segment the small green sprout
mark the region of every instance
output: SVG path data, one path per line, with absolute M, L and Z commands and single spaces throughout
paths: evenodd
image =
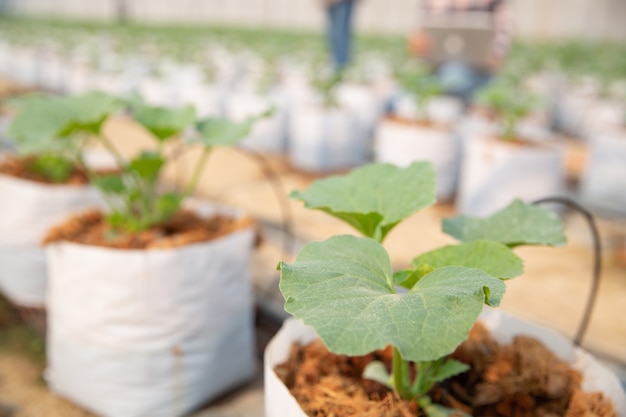
M 492 83 L 478 92 L 475 99 L 475 103 L 490 110 L 497 116 L 500 127 L 502 138 L 506 140 L 514 140 L 516 136 L 518 123 L 539 106 L 540 102 L 538 97 L 508 82 L 502 81 L 497 81 Z
M 442 94 L 444 90 L 443 86 L 427 67 L 415 63 L 411 63 L 404 66 L 396 75 L 402 89 L 406 92 L 411 95 L 416 105 L 416 116 L 417 120 L 428 120 L 428 103 L 435 97 Z

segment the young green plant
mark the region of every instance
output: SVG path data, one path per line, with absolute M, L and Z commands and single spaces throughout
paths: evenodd
M 312 86 L 321 96 L 323 106 L 327 108 L 335 108 L 339 106 L 337 95 L 337 88 L 341 83 L 344 77 L 344 70 L 331 71 L 326 66 L 325 60 L 318 57 L 312 60 L 311 64 L 311 82 Z
M 127 162 L 111 146 L 107 146 L 115 156 L 121 169 L 119 173 L 95 178 L 94 182 L 104 193 L 111 209 L 108 215 L 108 221 L 115 228 L 130 232 L 146 229 L 166 221 L 178 211 L 185 199 L 194 193 L 212 150 L 218 146 L 234 146 L 247 137 L 257 120 L 268 115 L 271 110 L 238 123 L 216 117 L 197 121 L 194 108 L 190 106 L 174 109 L 149 106 L 135 97 L 130 107 L 134 119 L 150 133 L 155 142 L 155 148 L 144 152 Z M 192 172 L 191 177 L 181 191 L 162 192 L 159 187 L 161 174 L 167 163 L 172 161 L 181 152 L 172 152 L 168 154 L 166 145 L 182 138 L 189 144 L 195 144 L 201 146 L 201 153 Z M 102 142 L 111 144 L 101 132 L 96 137 Z
M 511 141 L 516 138 L 518 122 L 538 107 L 540 103 L 537 97 L 520 88 L 514 86 L 512 83 L 500 80 L 492 83 L 478 92 L 475 99 L 475 103 L 492 111 L 496 116 L 500 125 L 501 136 L 503 139 Z
M 453 411 L 431 402 L 428 393 L 435 384 L 468 369 L 468 365 L 447 358 L 467 337 L 484 305 L 498 306 L 505 291 L 505 281 L 523 273 L 522 261 L 511 249 L 522 244 L 564 245 L 565 239 L 562 224 L 556 215 L 544 209 L 517 201 L 490 217 L 483 219 L 460 217 L 444 221 L 443 230 L 461 242 L 427 252 L 416 257 L 409 268 L 394 272 L 387 252 L 382 243 L 391 230 L 405 219 L 435 202 L 435 174 L 430 162 L 417 162 L 405 168 L 384 164 L 373 164 L 356 169 L 346 176 L 336 176 L 316 181 L 305 192 L 294 191 L 291 196 L 304 202 L 307 208 L 321 210 L 348 223 L 365 236 L 342 235 L 307 244 L 298 255 L 293 264 L 279 263 L 281 291 L 285 299 L 285 310 L 314 328 L 329 350 L 337 354 L 363 355 L 392 345 L 393 357 L 391 371 L 376 361 L 366 368 L 364 376 L 387 385 L 405 399 L 414 400 L 430 416 L 452 415 Z M 411 367 L 418 371 L 412 379 Z
M 149 106 L 136 96 L 126 102 L 102 93 L 88 93 L 84 95 L 64 98 L 59 117 L 50 122 L 48 118 L 41 119 L 52 124 L 45 133 L 56 140 L 55 146 L 68 144 L 80 152 L 91 141 L 97 142 L 107 150 L 116 161 L 117 169 L 114 173 L 101 174 L 82 163 L 92 183 L 101 190 L 108 206 L 107 220 L 113 228 L 122 232 L 133 232 L 146 229 L 166 221 L 178 211 L 184 200 L 194 192 L 211 151 L 217 146 L 233 146 L 246 137 L 257 120 L 269 114 L 272 110 L 237 123 L 215 118 L 196 120 L 195 109 L 190 106 L 173 109 Z M 154 141 L 154 147 L 130 159 L 125 158 L 107 135 L 103 127 L 107 119 L 121 109 L 127 109 L 134 120 L 146 130 Z M 182 153 L 178 149 L 171 151 L 167 144 L 177 144 L 184 138 L 183 150 L 190 144 L 197 144 L 203 148 L 189 181 L 181 191 L 161 191 L 159 180 L 164 167 Z M 35 132 L 36 128 L 31 126 L 33 138 L 40 137 Z
M 416 119 L 422 121 L 428 120 L 428 103 L 435 97 L 443 93 L 443 87 L 436 77 L 425 66 L 414 63 L 406 64 L 404 69 L 396 74 L 398 80 L 403 91 L 411 95 L 416 105 Z

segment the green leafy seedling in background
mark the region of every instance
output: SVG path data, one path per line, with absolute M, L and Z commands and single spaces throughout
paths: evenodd
M 194 192 L 211 151 L 217 146 L 234 146 L 247 136 L 257 120 L 268 115 L 272 110 L 239 122 L 217 119 L 196 120 L 195 109 L 190 106 L 172 109 L 149 106 L 136 96 L 126 102 L 102 93 L 87 93 L 87 94 L 46 101 L 43 112 L 37 99 L 25 104 L 12 127 L 14 132 L 18 130 L 22 133 L 19 137 L 31 148 L 67 147 L 79 155 L 90 141 L 98 142 L 114 157 L 118 170 L 114 173 L 103 174 L 95 172 L 83 163 L 83 167 L 88 174 L 92 183 L 102 191 L 109 209 L 107 219 L 113 228 L 125 232 L 144 230 L 166 221 L 178 211 L 183 201 Z M 104 131 L 103 126 L 108 118 L 123 108 L 129 109 L 130 115 L 151 135 L 155 146 L 129 160 L 124 158 Z M 167 144 L 182 138 L 189 144 L 199 144 L 204 148 L 191 177 L 182 191 L 164 192 L 160 189 L 160 178 L 164 167 L 180 153 L 168 152 Z M 29 115 L 46 115 L 36 120 L 40 122 L 34 125 L 28 125 Z
M 422 121 L 428 121 L 428 103 L 435 97 L 442 94 L 444 90 L 443 86 L 439 81 L 426 66 L 412 62 L 404 66 L 404 69 L 396 74 L 402 90 L 410 94 L 414 101 L 416 106 L 416 119 Z
M 539 98 L 529 93 L 521 88 L 515 86 L 509 82 L 499 80 L 478 91 L 475 99 L 475 103 L 492 111 L 497 117 L 500 125 L 501 135 L 503 139 L 513 141 L 516 136 L 518 123 L 540 105 Z
M 460 217 L 444 221 L 444 231 L 459 240 L 458 244 L 445 246 L 417 256 L 406 270 L 393 271 L 389 256 L 382 243 L 391 230 L 405 219 L 435 202 L 435 174 L 431 163 L 417 162 L 405 168 L 384 164 L 374 164 L 355 169 L 348 175 L 331 177 L 316 181 L 305 191 L 294 191 L 290 197 L 303 201 L 307 208 L 321 210 L 350 224 L 365 237 L 343 235 L 307 244 L 298 255 L 293 264 L 279 263 L 281 291 L 285 299 L 285 310 L 314 328 L 329 350 L 337 354 L 364 355 L 391 345 L 393 351 L 392 370 L 388 370 L 382 363 L 373 362 L 365 370 L 364 377 L 383 383 L 407 400 L 414 400 L 429 416 L 451 415 L 454 411 L 431 402 L 428 393 L 434 385 L 468 369 L 468 365 L 447 358 L 468 336 L 484 305 L 498 306 L 505 292 L 505 281 L 523 274 L 523 263 L 511 248 L 524 244 L 559 246 L 565 243 L 563 227 L 559 218 L 547 210 L 517 201 L 490 217 L 483 219 Z M 416 367 L 416 376 L 411 378 L 411 366 Z
M 211 152 L 217 146 L 234 146 L 249 135 L 251 129 L 258 120 L 270 114 L 271 110 L 240 122 L 234 122 L 222 119 L 196 120 L 195 109 L 190 106 L 174 109 L 149 106 L 135 96 L 130 107 L 133 118 L 150 133 L 155 142 L 155 149 L 143 152 L 129 161 L 124 161 L 116 150 L 109 146 L 116 158 L 121 169 L 118 174 L 97 177 L 93 182 L 105 193 L 110 210 L 108 218 L 110 224 L 116 228 L 127 231 L 135 231 L 147 229 L 154 225 L 165 222 L 177 212 L 186 198 L 192 195 L 196 188 Z M 175 156 L 166 154 L 166 144 L 182 137 L 190 144 L 198 144 L 202 146 L 202 153 L 193 170 L 192 176 L 182 191 L 162 192 L 159 187 L 162 170 Z M 104 137 L 101 132 L 98 136 L 102 141 Z
M 84 167 L 82 150 L 85 144 L 83 138 L 72 137 L 72 133 L 77 130 L 94 133 L 98 131 L 107 117 L 121 107 L 121 102 L 115 98 L 98 93 L 90 93 L 77 98 L 71 97 L 34 95 L 12 100 L 7 104 L 17 111 L 8 128 L 8 135 L 13 141 L 19 155 L 30 158 L 29 169 L 54 183 L 63 183 L 68 179 L 76 167 Z
M 332 71 L 327 68 L 326 61 L 316 56 L 311 63 L 311 83 L 313 88 L 321 95 L 323 106 L 327 108 L 335 108 L 339 106 L 337 95 L 337 87 L 340 85 L 344 78 L 344 70 L 338 70 Z

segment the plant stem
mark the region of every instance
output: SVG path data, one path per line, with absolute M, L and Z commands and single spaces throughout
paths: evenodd
M 183 199 L 191 195 L 195 189 L 200 178 L 202 172 L 206 163 L 211 152 L 212 148 L 206 146 L 203 151 L 198 161 L 194 171 L 191 179 L 186 188 L 184 189 L 182 197 Z
M 408 391 L 408 386 L 407 382 L 408 374 L 408 366 L 407 362 L 403 360 L 400 353 L 398 349 L 394 345 L 393 350 L 392 368 L 394 387 L 399 396 L 403 398 L 406 398 L 411 395 Z
M 428 390 L 424 389 L 424 385 L 426 377 L 426 371 L 430 369 L 431 362 L 418 362 L 414 365 L 416 365 L 416 372 L 417 370 L 416 380 L 414 386 L 414 393 L 420 396 L 426 394 Z

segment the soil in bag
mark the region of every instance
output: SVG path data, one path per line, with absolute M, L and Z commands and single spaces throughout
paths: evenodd
M 515 417 L 617 417 L 610 402 L 600 393 L 584 393 L 581 388 L 582 375 L 559 359 L 538 340 L 527 336 L 517 336 L 510 345 L 500 345 L 491 336 L 486 328 L 478 322 L 467 339 L 451 356 L 470 365 L 471 369 L 436 386 L 430 393 L 433 402 L 468 413 L 473 416 Z M 371 360 L 383 361 L 390 369 L 391 361 L 391 349 L 375 352 L 367 356 L 351 357 L 330 353 L 319 339 L 306 346 L 294 344 L 287 361 L 275 368 L 276 373 L 309 416 L 360 417 L 407 417 L 424 416 L 415 403 L 401 399 L 382 384 L 360 378 L 363 370 Z

